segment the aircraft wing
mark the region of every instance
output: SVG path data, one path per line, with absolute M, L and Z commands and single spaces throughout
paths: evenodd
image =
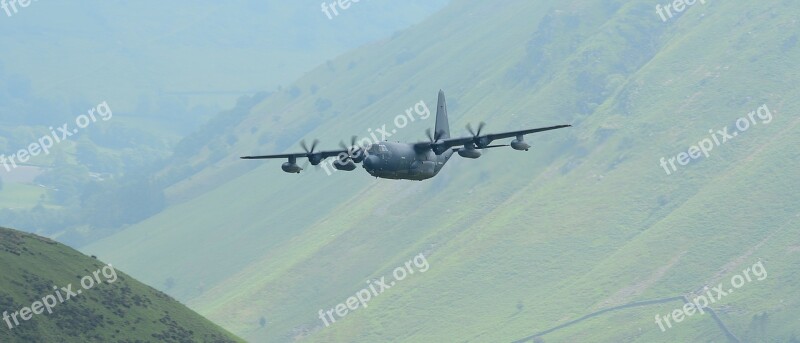
M 547 127 L 523 130 L 506 132 L 494 134 L 488 134 L 475 137 L 466 137 L 442 139 L 435 143 L 427 142 L 416 143 L 414 148 L 421 149 L 431 148 L 435 146 L 442 150 L 445 150 L 450 148 L 467 144 L 484 139 L 489 142 L 500 139 L 508 138 L 535 133 L 570 127 L 572 125 L 560 125 L 556 126 Z M 490 146 L 494 148 L 499 146 Z
M 482 149 L 487 149 L 503 147 L 507 147 L 511 146 L 508 144 L 499 144 L 497 145 L 491 145 L 481 148 Z M 466 149 L 462 146 L 460 147 L 454 147 L 451 149 L 455 152 Z
M 337 156 L 343 153 L 348 155 L 348 150 L 331 150 L 333 151 L 308 152 L 288 154 L 265 155 L 261 156 L 245 156 L 240 159 L 252 160 L 257 159 L 275 159 L 298 158 L 308 158 L 312 156 L 322 159 L 333 157 Z
M 494 140 L 507 138 L 514 137 L 521 135 L 525 135 L 535 133 L 547 131 L 569 127 L 572 125 L 560 125 L 556 126 L 532 129 L 516 131 L 502 133 L 485 135 L 490 140 Z

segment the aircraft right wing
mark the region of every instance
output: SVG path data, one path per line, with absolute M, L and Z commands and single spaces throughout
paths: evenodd
M 347 154 L 349 150 L 335 150 L 331 151 L 310 152 L 287 154 L 266 155 L 260 156 L 244 156 L 240 159 L 250 160 L 261 159 L 274 159 L 297 158 L 319 158 L 323 159 L 337 156 L 341 154 Z
M 249 160 L 262 159 L 286 159 L 295 160 L 298 158 L 307 158 L 315 165 L 327 158 L 338 156 L 342 154 L 346 154 L 349 155 L 349 150 L 344 149 L 327 151 L 315 151 L 319 141 L 315 140 L 310 148 L 306 145 L 305 141 L 301 141 L 301 146 L 305 152 L 299 153 L 280 154 L 256 156 L 245 156 L 240 158 L 243 159 Z

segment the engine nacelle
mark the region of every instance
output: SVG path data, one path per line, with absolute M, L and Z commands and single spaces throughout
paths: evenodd
M 316 166 L 320 164 L 324 158 L 323 157 L 322 155 L 318 154 L 310 154 L 308 157 L 308 159 L 311 164 L 312 165 Z
M 287 173 L 297 173 L 299 174 L 303 169 L 295 163 L 287 162 L 282 164 L 282 170 Z
M 481 152 L 475 149 L 461 149 L 457 151 L 459 155 L 465 158 L 476 159 L 482 156 Z
M 338 170 L 345 171 L 352 171 L 356 169 L 357 167 L 355 162 L 351 159 L 347 159 L 343 162 L 345 163 L 340 163 L 340 159 L 337 158 L 333 163 L 334 168 Z
M 448 147 L 440 144 L 433 144 L 431 147 L 432 151 L 438 156 L 439 155 L 441 155 L 449 149 Z
M 363 162 L 367 156 L 367 153 L 363 150 L 359 150 L 351 157 L 352 161 L 357 164 Z
M 353 160 L 354 163 L 359 164 L 363 162 L 366 158 L 368 156 L 368 152 L 367 149 L 361 147 L 357 147 L 353 146 L 355 147 L 351 147 L 348 151 L 350 159 Z
M 532 146 L 525 142 L 522 136 L 518 136 L 518 137 L 510 143 L 511 147 L 516 150 L 521 151 L 528 151 L 531 147 Z

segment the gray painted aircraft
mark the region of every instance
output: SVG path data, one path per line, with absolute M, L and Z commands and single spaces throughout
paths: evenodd
M 563 125 L 493 134 L 480 135 L 485 124 L 481 122 L 476 133 L 469 124 L 466 129 L 473 135 L 469 137 L 451 138 L 444 91 L 439 91 L 435 128 L 435 134 L 431 135 L 430 128 L 426 131 L 429 141 L 416 143 L 396 143 L 384 141 L 365 146 L 357 146 L 355 136 L 349 149 L 342 143 L 341 150 L 325 151 L 315 151 L 318 141 L 315 141 L 309 150 L 305 142 L 300 142 L 305 153 L 284 154 L 260 156 L 246 156 L 241 159 L 289 159 L 282 166 L 282 170 L 288 173 L 299 173 L 304 169 L 297 165 L 297 158 L 307 158 L 311 164 L 317 166 L 329 157 L 338 157 L 332 164 L 336 170 L 351 171 L 357 169 L 357 164 L 362 163 L 365 170 L 374 177 L 388 179 L 425 180 L 436 176 L 455 153 L 465 158 L 476 159 L 483 155 L 478 149 L 485 149 L 509 146 L 515 150 L 527 151 L 532 147 L 524 139 L 524 135 L 569 127 L 572 125 Z M 494 140 L 516 137 L 510 144 L 498 145 L 490 145 Z

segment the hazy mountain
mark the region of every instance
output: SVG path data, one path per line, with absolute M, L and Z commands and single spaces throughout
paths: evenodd
M 290 83 L 315 66 L 352 48 L 387 37 L 397 30 L 413 24 L 442 7 L 446 0 L 424 1 L 417 0 L 382 4 L 366 2 L 356 4 L 332 20 L 323 12 L 319 2 L 238 0 L 224 3 L 208 0 L 185 2 L 147 0 L 108 2 L 94 0 L 79 5 L 62 3 L 35 3 L 9 16 L 2 12 L 0 44 L 14 51 L 0 56 L 0 70 L 4 69 L 15 82 L 8 86 L 20 92 L 31 92 L 50 99 L 108 101 L 120 112 L 136 112 L 136 120 L 152 119 L 162 123 L 168 117 L 191 128 L 201 123 L 191 112 L 192 107 L 230 108 L 241 95 L 249 95 Z M 1 113 L 2 118 L 13 113 Z M 175 113 L 177 109 L 188 113 Z
M 696 3 L 681 15 L 662 21 L 652 1 L 614 1 L 576 0 L 552 4 L 518 0 L 499 2 L 460 0 L 423 22 L 384 41 L 351 51 L 323 65 L 276 94 L 243 100 L 214 135 L 195 134 L 180 163 L 165 167 L 162 175 L 191 175 L 165 190 L 175 205 L 145 221 L 83 250 L 106 256 L 146 282 L 156 285 L 231 331 L 252 341 L 480 341 L 512 341 L 553 328 L 597 311 L 636 302 L 686 296 L 726 281 L 761 262 L 768 272 L 766 279 L 749 282 L 712 305 L 720 322 L 707 315 L 696 315 L 662 332 L 654 319 L 684 305 L 678 301 L 611 311 L 542 336 L 540 341 L 724 341 L 721 323 L 741 341 L 790 341 L 798 335 L 796 286 L 798 271 L 798 190 L 797 115 L 797 19 L 800 9 L 790 1 Z M 447 91 L 452 129 L 486 119 L 488 131 L 571 123 L 575 128 L 531 137 L 534 148 L 527 154 L 500 148 L 475 161 L 455 159 L 437 178 L 427 182 L 376 181 L 362 171 L 329 175 L 320 170 L 291 176 L 280 171 L 280 162 L 244 162 L 236 158 L 249 153 L 297 150 L 300 138 L 320 138 L 327 149 L 352 135 L 366 136 L 421 100 L 433 105 L 438 89 Z M 326 329 L 317 311 L 331 309 L 422 252 L 431 270 L 413 275 Z M 665 171 L 659 161 L 695 153 L 690 147 L 711 138 L 721 140 L 723 127 L 732 128 L 744 116 L 750 129 L 717 144 L 709 155 Z M 421 140 L 432 121 L 419 120 L 392 136 L 390 140 Z
M 184 136 L 221 123 L 217 120 L 235 112 L 237 101 L 279 90 L 316 66 L 352 48 L 386 38 L 439 10 L 446 0 L 396 2 L 387 4 L 355 3 L 328 16 L 317 2 L 275 1 L 148 1 L 88 1 L 80 4 L 11 2 L 0 10 L 0 44 L 4 49 L 0 57 L 0 155 L 0 223 L 79 246 L 159 212 L 174 197 L 162 194 L 162 189 L 202 168 L 185 164 L 184 156 L 193 154 L 194 140 L 187 139 L 179 145 Z M 16 169 L 9 159 L 66 123 L 74 128 L 77 119 L 102 102 L 108 105 L 115 116 L 97 122 L 33 158 L 14 158 L 26 165 Z M 168 175 L 154 175 L 175 153 L 175 162 L 184 167 Z M 224 147 L 229 135 L 219 138 Z M 202 144 L 212 142 L 211 137 L 204 137 Z M 295 95 L 299 90 L 292 88 L 287 91 Z

